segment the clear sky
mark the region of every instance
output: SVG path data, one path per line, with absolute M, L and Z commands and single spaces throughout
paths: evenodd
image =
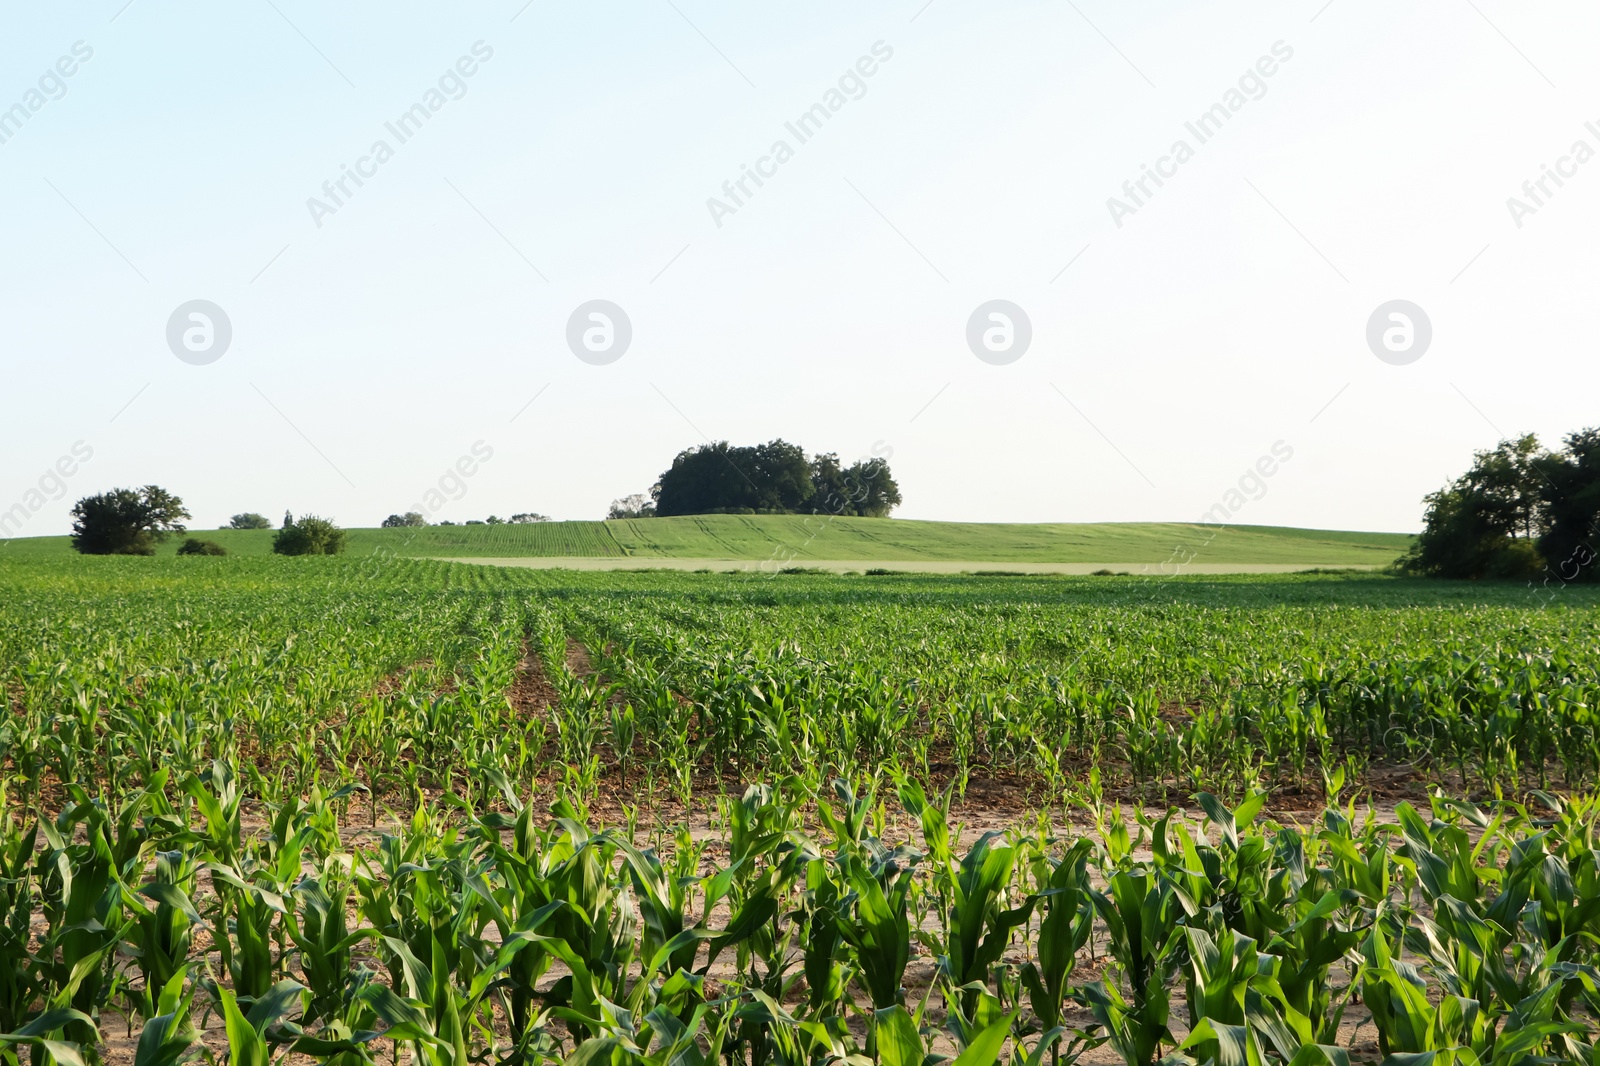
M 26 500 L 25 536 L 66 532 L 72 499 L 115 486 L 158 483 L 184 497 L 201 528 L 241 511 L 319 513 L 356 527 L 412 507 L 474 445 L 493 453 L 435 520 L 531 512 L 596 519 L 613 497 L 645 490 L 678 450 L 713 438 L 748 444 L 778 436 L 845 459 L 890 453 L 908 518 L 1023 521 L 1196 520 L 1269 456 L 1235 523 L 1414 530 L 1422 498 L 1502 436 L 1535 430 L 1548 443 L 1599 419 L 1593 333 L 1600 138 L 1600 75 L 1591 56 L 1600 16 L 1592 5 L 1481 0 L 1117 4 L 1104 0 L 925 0 L 767 4 L 685 0 L 310 3 L 306 0 L 6 4 L 0 43 L 0 361 L 0 511 Z M 1004 349 L 1007 323 L 974 312 L 998 299 L 1026 314 L 1032 342 L 982 359 L 984 331 Z M 1422 310 L 1427 324 L 1381 316 L 1374 333 L 1404 350 L 1380 359 L 1367 335 L 1375 310 L 1398 299 Z M 569 319 L 594 299 L 623 309 L 632 339 L 617 356 L 618 321 L 580 317 L 569 345 Z M 191 300 L 220 308 L 232 337 L 217 358 L 222 322 L 188 318 Z M 93 458 L 45 478 L 77 445 Z

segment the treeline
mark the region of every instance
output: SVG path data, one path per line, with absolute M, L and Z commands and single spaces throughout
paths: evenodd
M 834 452 L 809 457 L 801 447 L 779 439 L 753 446 L 732 446 L 725 440 L 681 451 L 651 490 L 655 515 L 662 517 L 714 513 L 747 514 L 823 513 L 843 516 L 886 517 L 902 498 L 884 456 L 864 459 L 844 468 Z
M 150 556 L 171 536 L 189 532 L 184 522 L 192 517 L 181 498 L 154 484 L 136 490 L 121 488 L 79 499 L 73 509 L 72 545 L 80 554 Z M 335 523 L 311 514 L 296 518 L 286 511 L 281 529 L 274 536 L 272 552 L 282 555 L 334 555 L 344 552 L 346 532 Z M 223 556 L 228 552 L 214 541 L 188 537 L 176 551 L 179 556 Z M 270 528 L 270 522 L 257 512 L 235 514 L 224 529 L 255 530 Z
M 1470 469 L 1445 488 L 1427 496 L 1424 529 L 1400 565 L 1410 572 L 1449 578 L 1532 578 L 1544 575 L 1561 583 L 1596 581 L 1596 545 L 1600 540 L 1600 428 L 1588 428 L 1568 435 L 1561 450 L 1545 451 L 1534 434 L 1502 442 L 1491 450 L 1477 453 Z

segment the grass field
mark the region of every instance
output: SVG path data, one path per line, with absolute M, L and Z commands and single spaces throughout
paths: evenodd
M 555 557 L 774 561 L 787 565 L 805 565 L 807 561 L 1014 563 L 1128 564 L 1238 564 L 1381 567 L 1393 561 L 1410 544 L 1410 535 L 1246 526 L 1215 528 L 1176 523 L 1026 524 L 933 522 L 808 516 L 749 516 L 717 515 L 646 520 L 350 530 L 350 554 L 392 553 L 404 557 L 483 558 Z M 274 531 L 194 530 L 193 535 L 217 541 L 235 555 L 268 555 Z M 70 554 L 66 537 L 11 541 L 0 550 L 32 556 Z M 175 553 L 177 541 L 169 541 L 163 550 Z

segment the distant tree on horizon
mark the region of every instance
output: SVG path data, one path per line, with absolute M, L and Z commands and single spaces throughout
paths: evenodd
M 1402 570 L 1429 576 L 1452 578 L 1527 578 L 1547 572 L 1564 583 L 1597 580 L 1597 548 L 1600 544 L 1600 429 L 1590 428 L 1567 435 L 1562 451 L 1546 452 L 1533 433 L 1501 442 L 1492 449 L 1475 453 L 1471 467 L 1449 485 L 1425 497 L 1424 528 L 1400 563 Z
M 227 528 L 238 530 L 262 530 L 271 528 L 270 521 L 263 515 L 251 512 L 232 515 Z
M 157 486 L 147 485 L 140 489 L 118 489 L 78 500 L 71 513 L 74 517 L 72 543 L 78 553 L 96 555 L 154 555 L 156 546 L 173 533 L 184 533 L 188 529 L 182 522 L 191 517 L 181 499 Z
M 656 505 L 647 494 L 635 493 L 612 501 L 606 516 L 607 520 L 618 520 L 648 518 L 656 517 Z
M 885 517 L 903 500 L 885 460 L 873 457 L 842 468 L 836 453 L 824 453 L 810 459 L 800 446 L 779 439 L 752 447 L 732 446 L 724 440 L 681 451 L 651 490 L 657 517 L 714 513 L 765 514 L 819 513 L 844 516 Z

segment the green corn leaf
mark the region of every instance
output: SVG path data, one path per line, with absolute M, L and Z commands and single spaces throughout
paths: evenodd
M 876 1046 L 883 1066 L 923 1066 L 925 1054 L 921 1038 L 914 1020 L 906 1008 L 900 1004 L 874 1012 Z
M 1015 1014 L 1011 1013 L 994 1021 L 977 1034 L 954 1060 L 953 1066 L 992 1066 L 1000 1061 L 1000 1052 L 1008 1036 Z

